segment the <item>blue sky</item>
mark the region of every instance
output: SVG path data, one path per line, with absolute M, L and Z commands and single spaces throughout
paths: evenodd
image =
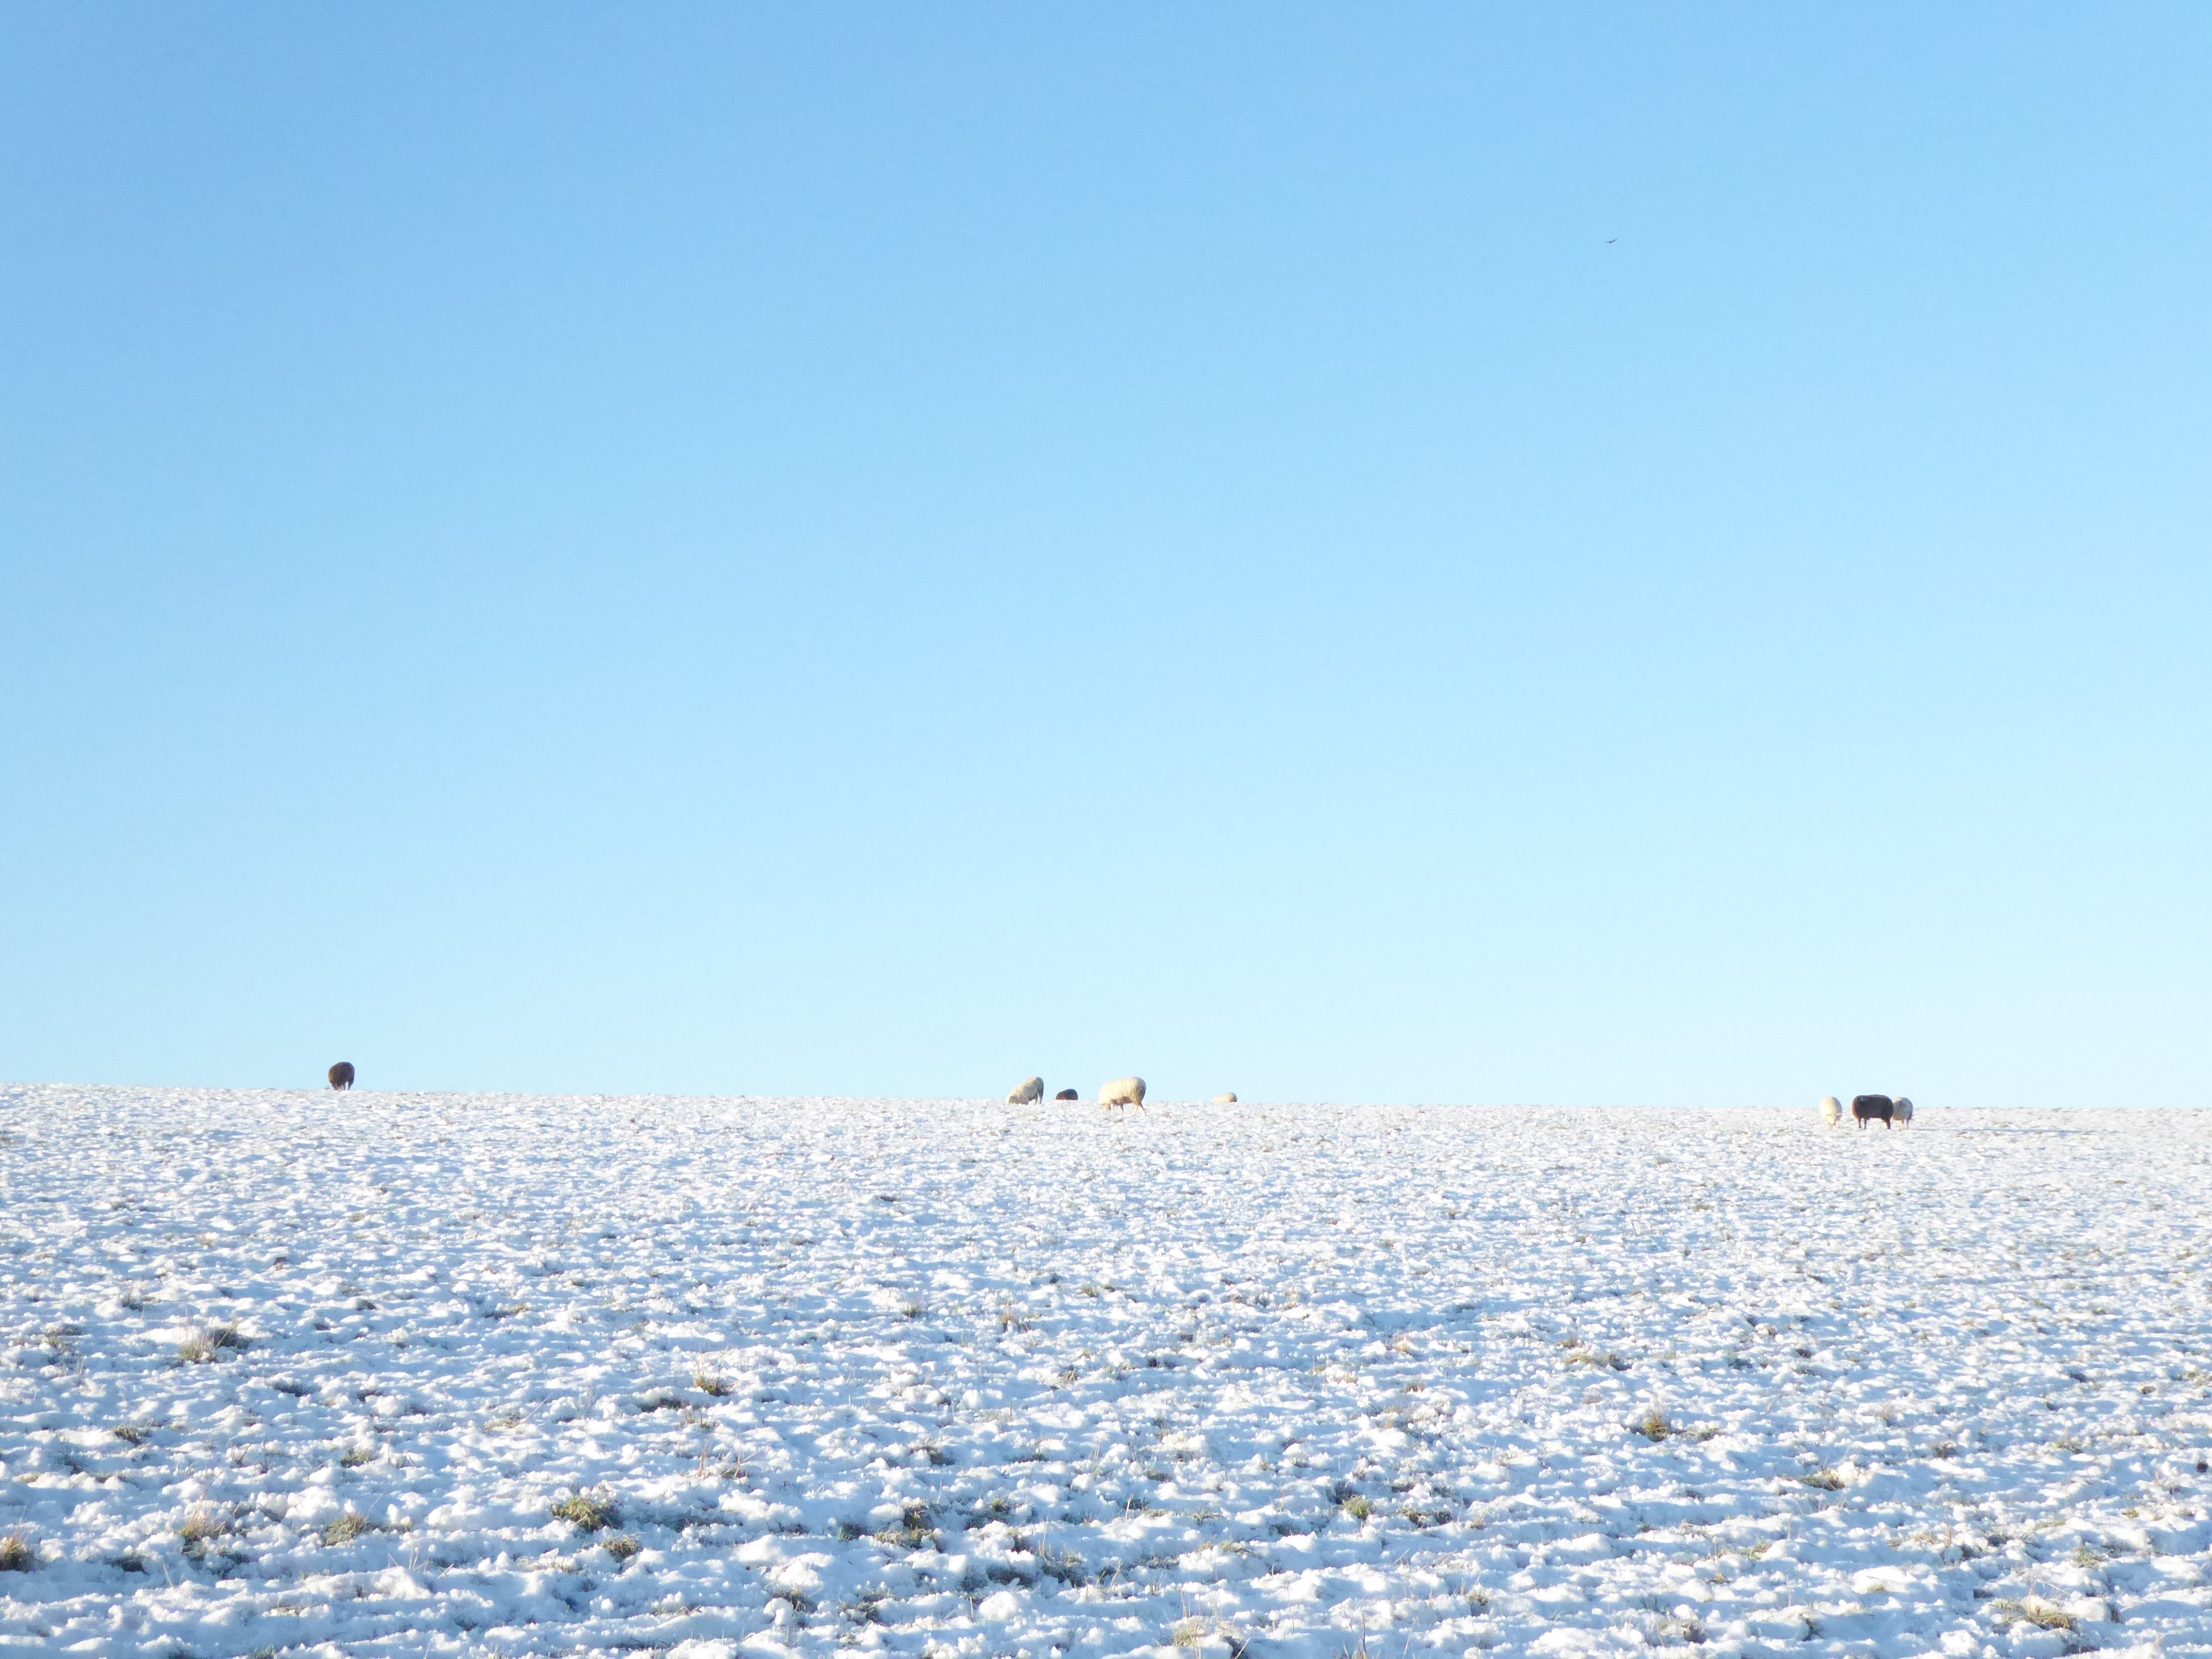
M 365 1087 L 994 1094 L 1030 1072 L 1083 1089 L 1133 1069 L 1168 1097 L 1751 1104 L 1891 1089 L 1931 1105 L 2212 1104 L 2212 884 L 2208 884 L 2212 19 L 2199 7 L 486 7 L 15 9 L 0 15 L 0 1077 L 283 1086 L 351 1057 Z

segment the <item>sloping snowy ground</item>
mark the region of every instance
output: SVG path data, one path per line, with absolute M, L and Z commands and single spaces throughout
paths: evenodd
M 2048 1654 L 2092 1648 L 2212 1655 L 2211 1121 L 2146 1112 L 1923 1116 L 1911 1132 L 1821 1130 L 1814 1115 L 1173 1105 L 1110 1123 L 1094 1108 L 949 1103 L 483 1097 L 0 1088 L 0 1525 L 23 1570 L 0 1572 L 0 1648 L 55 1653 L 862 1653 L 1392 1659 L 1443 1651 Z

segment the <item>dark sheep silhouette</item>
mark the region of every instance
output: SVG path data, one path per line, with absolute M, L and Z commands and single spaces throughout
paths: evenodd
M 1054 1098 L 1058 1101 L 1073 1101 L 1080 1098 L 1079 1092 L 1073 1089 L 1065 1089 L 1056 1093 Z
M 341 1061 L 331 1066 L 328 1074 L 331 1089 L 337 1091 L 348 1090 L 354 1085 L 356 1069 L 350 1061 Z
M 1857 1127 L 1863 1128 L 1868 1121 L 1877 1118 L 1883 1122 L 1886 1129 L 1892 1127 L 1896 1103 L 1889 1097 L 1880 1095 L 1861 1095 L 1853 1099 L 1850 1108 Z

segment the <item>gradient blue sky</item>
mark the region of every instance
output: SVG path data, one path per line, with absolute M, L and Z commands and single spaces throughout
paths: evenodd
M 0 12 L 0 1077 L 289 1085 L 349 1056 L 368 1087 L 994 1094 L 1029 1071 L 1083 1089 L 1135 1069 L 1167 1097 L 1786 1104 L 1882 1088 L 1935 1105 L 2212 1104 L 2212 14 L 2201 6 L 604 7 L 14 7 Z

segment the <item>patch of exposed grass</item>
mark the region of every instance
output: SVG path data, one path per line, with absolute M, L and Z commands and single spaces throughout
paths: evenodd
M 242 1352 L 248 1346 L 247 1340 L 235 1323 L 225 1322 L 195 1331 L 179 1346 L 178 1355 L 180 1361 L 186 1364 L 207 1363 L 218 1358 L 226 1350 Z
M 2078 1621 L 2055 1603 L 2039 1596 L 2031 1595 L 2017 1601 L 2000 1601 L 1992 1608 L 2000 1619 L 2009 1622 L 2027 1624 L 2044 1630 L 2071 1633 L 2078 1628 Z
M 879 1541 L 911 1549 L 919 1549 L 937 1540 L 938 1535 L 933 1525 L 933 1514 L 927 1504 L 911 1502 L 904 1504 L 899 1522 L 885 1528 L 875 1534 Z
M 1840 1491 L 1848 1483 L 1841 1472 L 1832 1468 L 1822 1468 L 1799 1478 L 1805 1486 L 1825 1491 Z
M 0 1535 L 0 1572 L 28 1572 L 38 1565 L 37 1552 L 27 1528 L 19 1526 L 4 1535 Z
M 641 1547 L 636 1538 L 625 1534 L 618 1534 L 604 1541 L 603 1547 L 617 1562 L 626 1562 L 640 1553 Z
M 1676 1428 L 1656 1405 L 1630 1425 L 1632 1431 L 1643 1435 L 1654 1443 L 1661 1443 L 1676 1432 Z
M 1045 1542 L 1038 1542 L 1033 1553 L 1039 1573 L 1072 1588 L 1081 1588 L 1090 1582 L 1090 1571 L 1083 1559 L 1068 1550 L 1056 1550 Z
M 711 1398 L 720 1399 L 727 1396 L 732 1392 L 732 1386 L 728 1380 L 710 1368 L 702 1367 L 695 1371 L 692 1380 L 694 1387 Z
M 1343 1512 L 1356 1521 L 1364 1522 L 1373 1512 L 1373 1505 L 1370 1500 L 1363 1495 L 1355 1494 L 1343 1501 L 1341 1506 Z
M 842 1604 L 842 1610 L 852 1622 L 864 1626 L 884 1624 L 883 1607 L 892 1598 L 889 1590 L 880 1586 L 873 1586 L 863 1590 L 852 1600 Z
M 605 1529 L 616 1524 L 619 1518 L 618 1508 L 612 1499 L 602 1494 L 579 1492 L 552 1504 L 550 1513 L 554 1518 L 567 1520 L 586 1534 Z
M 125 1444 L 135 1447 L 144 1443 L 150 1437 L 150 1431 L 140 1425 L 125 1424 L 113 1426 L 110 1431 L 113 1437 Z
M 230 1516 L 211 1504 L 196 1504 L 179 1524 L 176 1533 L 188 1550 L 196 1549 L 231 1533 L 234 1524 Z
M 321 1535 L 323 1543 L 327 1547 L 337 1547 L 349 1542 L 374 1529 L 366 1518 L 356 1512 L 348 1510 L 325 1528 Z
M 1631 1361 L 1615 1351 L 1598 1348 L 1579 1340 L 1567 1344 L 1564 1359 L 1569 1366 L 1586 1366 L 1618 1372 L 1626 1372 L 1632 1369 Z

